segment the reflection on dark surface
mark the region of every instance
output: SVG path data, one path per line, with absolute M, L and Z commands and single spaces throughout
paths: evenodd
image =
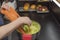
M 39 39 L 40 40 L 59 40 L 60 38 L 59 37 L 58 30 L 59 32 L 58 27 L 55 21 L 54 22 L 54 18 L 50 15 L 48 15 L 48 16 L 44 18 L 43 22 L 41 23 L 42 25 L 41 33 Z

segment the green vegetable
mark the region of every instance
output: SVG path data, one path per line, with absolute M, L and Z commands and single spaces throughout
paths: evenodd
M 24 25 L 24 27 L 23 28 L 26 34 L 34 34 L 40 31 L 41 27 L 39 23 L 35 21 L 32 21 L 32 23 L 30 27 L 27 26 L 29 25 Z
M 29 28 L 28 25 L 24 25 L 24 27 L 23 28 L 26 33 L 29 32 Z

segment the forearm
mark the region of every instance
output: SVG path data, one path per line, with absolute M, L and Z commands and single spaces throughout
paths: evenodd
M 8 24 L 1 27 L 0 28 L 0 39 L 6 36 L 7 36 L 7 34 L 11 33 L 13 31 L 17 28 L 19 27 L 17 26 L 21 26 L 21 24 L 23 23 L 19 22 L 19 20 L 17 20 L 13 22 Z

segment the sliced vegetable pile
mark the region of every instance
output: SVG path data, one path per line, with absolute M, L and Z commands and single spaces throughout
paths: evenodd
M 32 21 L 32 23 L 30 27 L 27 26 L 29 25 L 24 25 L 23 28 L 26 34 L 34 34 L 40 31 L 41 27 L 39 23 L 35 21 Z

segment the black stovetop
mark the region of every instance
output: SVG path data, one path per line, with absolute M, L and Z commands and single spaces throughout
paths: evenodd
M 41 24 L 41 29 L 39 37 L 38 36 L 37 40 L 60 40 L 60 27 L 58 23 L 58 22 L 53 15 L 49 14 L 35 14 L 35 16 L 32 15 L 31 17 L 34 21 L 35 20 Z
M 60 27 L 58 22 L 53 15 L 49 14 L 28 14 L 31 16 L 29 16 L 31 19 L 36 21 L 40 23 L 41 27 L 41 31 L 38 33 L 40 33 L 38 37 L 36 37 L 36 40 L 60 40 Z M 18 37 L 19 40 L 21 37 L 20 38 L 17 34 L 16 37 Z M 15 36 L 13 36 L 14 40 L 15 38 Z M 14 35 L 14 34 L 13 33 L 13 35 Z

